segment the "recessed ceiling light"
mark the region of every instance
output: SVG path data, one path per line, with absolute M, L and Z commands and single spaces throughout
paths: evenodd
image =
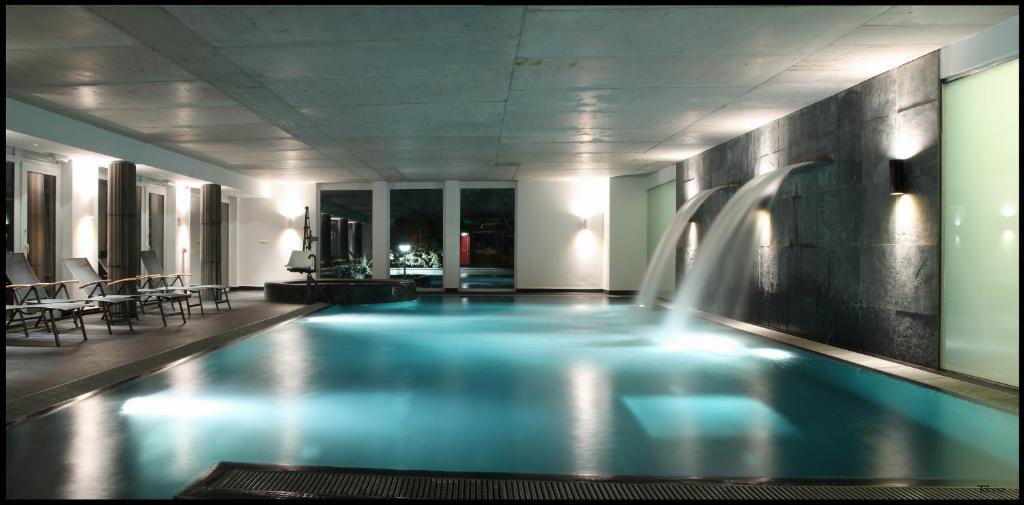
M 33 143 L 32 146 L 35 147 L 39 147 L 39 144 L 37 143 Z

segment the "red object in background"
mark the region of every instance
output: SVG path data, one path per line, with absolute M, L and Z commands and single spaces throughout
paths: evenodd
M 469 260 L 470 238 L 468 233 L 462 233 L 460 239 L 460 266 L 468 266 L 470 261 Z

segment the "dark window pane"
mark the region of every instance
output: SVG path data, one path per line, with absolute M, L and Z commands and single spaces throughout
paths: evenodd
M 6 204 L 5 227 L 5 233 L 7 252 L 13 252 L 14 248 L 14 220 L 15 216 L 14 212 L 14 163 L 8 161 L 6 164 L 6 183 L 5 194 Z
M 319 221 L 311 215 L 311 225 L 320 229 L 318 245 L 320 268 L 320 278 L 372 278 L 372 190 L 326 190 L 320 192 L 320 213 Z
M 98 204 L 97 215 L 97 233 L 98 255 L 99 261 L 101 265 L 105 265 L 107 257 L 107 222 L 108 217 L 107 206 L 108 205 L 107 198 L 107 180 L 99 179 L 98 186 L 97 200 Z M 105 268 L 100 268 L 101 273 L 105 272 Z
M 460 190 L 460 287 L 466 289 L 514 289 L 514 240 L 515 188 L 466 188 Z
M 395 189 L 390 191 L 390 254 L 391 278 L 409 278 L 415 280 L 419 288 L 443 288 L 443 189 Z
M 154 251 L 162 268 L 164 268 L 164 195 L 152 193 L 149 193 L 149 199 L 148 218 L 149 230 L 148 237 L 149 249 Z
M 37 278 L 43 282 L 54 282 L 56 278 L 56 176 L 32 172 L 27 172 L 27 179 L 27 256 L 30 264 Z

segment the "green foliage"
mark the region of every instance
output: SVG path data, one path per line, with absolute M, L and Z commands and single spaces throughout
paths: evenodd
M 425 268 L 441 268 L 443 254 L 440 250 L 425 248 L 416 248 L 405 254 L 392 252 L 390 256 L 392 267 Z

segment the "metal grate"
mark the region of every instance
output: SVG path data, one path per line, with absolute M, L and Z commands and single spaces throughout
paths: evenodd
M 983 486 L 968 487 L 887 485 L 825 485 L 704 482 L 688 480 L 618 478 L 523 476 L 500 474 L 457 474 L 453 473 L 264 465 L 221 462 L 208 474 L 190 486 L 176 497 L 187 499 L 218 498 L 377 498 L 486 500 L 490 499 L 627 500 L 783 500 L 836 499 L 885 500 L 988 499 L 1018 500 L 1020 489 Z

